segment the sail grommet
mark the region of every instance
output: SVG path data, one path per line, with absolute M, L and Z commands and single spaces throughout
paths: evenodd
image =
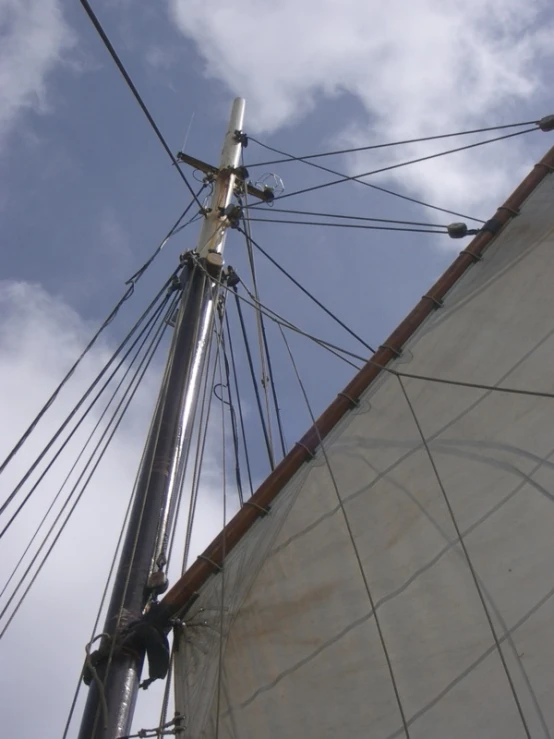
M 440 308 L 444 306 L 444 304 L 443 300 L 434 297 L 434 296 L 427 294 L 426 294 L 422 296 L 422 299 L 426 299 L 431 301 L 436 309 Z
M 386 344 L 379 345 L 379 349 L 385 349 L 389 351 L 394 354 L 396 358 L 400 358 L 402 355 L 402 351 L 401 349 L 397 349 L 394 347 L 390 345 Z
M 352 407 L 357 408 L 361 407 L 360 406 L 360 400 L 358 399 L 353 398 L 349 395 L 348 394 L 343 392 L 339 392 L 337 396 L 343 397 L 348 400 Z
M 249 506 L 259 511 L 261 516 L 265 516 L 269 514 L 271 510 L 271 506 L 261 506 L 256 503 L 252 501 L 245 501 L 243 505 L 245 506 Z
M 297 444 L 295 445 L 299 446 L 305 450 L 311 459 L 315 459 L 315 454 L 302 442 L 299 441 L 295 443 Z
M 197 559 L 200 559 L 210 564 L 216 571 L 220 572 L 224 569 L 214 561 L 208 557 L 204 555 L 198 555 Z

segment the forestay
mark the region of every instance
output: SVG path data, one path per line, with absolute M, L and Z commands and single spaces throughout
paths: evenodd
M 554 736 L 554 464 L 554 399 L 403 379 L 410 406 L 397 376 L 384 371 L 363 396 L 360 404 L 329 434 L 317 455 L 278 496 L 268 517 L 260 518 L 226 560 L 224 572 L 209 579 L 186 617 L 176 657 L 176 707 L 185 715 L 186 739 L 286 739 L 360 739 L 489 737 L 500 739 Z M 524 390 L 554 392 L 554 179 L 550 174 L 533 193 L 510 224 L 450 292 L 444 304 L 419 329 L 392 368 L 402 372 Z M 457 538 L 456 527 L 461 530 L 466 552 Z

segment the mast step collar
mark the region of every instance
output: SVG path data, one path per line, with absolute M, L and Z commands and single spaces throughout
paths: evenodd
M 214 251 L 210 251 L 207 255 L 205 261 L 205 266 L 206 270 L 211 277 L 218 280 L 223 266 L 223 259 L 222 255 Z

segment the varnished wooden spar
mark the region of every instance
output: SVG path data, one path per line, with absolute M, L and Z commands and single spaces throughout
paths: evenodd
M 384 367 L 399 354 L 405 344 L 456 283 L 487 248 L 506 224 L 518 214 L 519 208 L 546 176 L 554 172 L 554 146 L 533 169 L 471 242 L 459 255 L 428 292 L 373 356 L 306 433 L 300 441 L 278 465 L 262 484 L 250 500 L 251 505 L 245 505 L 162 599 L 160 615 L 166 623 L 171 618 L 185 613 L 187 608 L 194 600 L 195 594 L 222 563 L 223 553 L 227 554 L 234 548 L 255 522 L 267 509 L 283 488 L 309 459 L 318 446 L 320 439 L 324 439 L 340 421 L 352 406 L 352 401 L 357 399 L 383 371 Z
M 220 266 L 226 231 L 230 224 L 225 212 L 233 196 L 242 143 L 240 134 L 246 102 L 238 97 L 234 102 L 219 164 L 210 209 L 206 211 L 197 247 L 197 260 L 207 268 L 198 270 L 194 259 L 185 259 L 181 276 L 183 287 L 173 340 L 155 412 L 137 479 L 136 493 L 104 629 L 104 636 L 100 649 L 86 661 L 90 685 L 78 739 L 116 739 L 129 735 L 146 648 L 153 647 L 168 652 L 164 637 L 148 615 L 142 616 L 145 606 L 164 589 L 167 539 L 174 518 L 177 494 L 182 485 L 193 425 L 200 381 L 213 324 L 215 305 L 218 296 L 217 283 L 209 276 L 211 263 L 216 272 Z M 167 668 L 161 669 L 157 660 L 150 660 L 151 677 L 162 677 Z

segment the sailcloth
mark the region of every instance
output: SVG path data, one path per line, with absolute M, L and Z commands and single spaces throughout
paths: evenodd
M 276 496 L 268 516 L 260 517 L 226 558 L 224 568 L 205 582 L 179 630 L 176 657 L 176 705 L 183 715 L 186 739 L 378 739 L 513 738 L 554 736 L 554 395 L 554 312 L 554 178 L 549 174 L 522 205 L 521 213 L 510 222 L 405 345 L 401 356 L 382 372 L 319 447 L 316 454 Z M 401 373 L 487 386 L 483 388 L 407 377 Z

